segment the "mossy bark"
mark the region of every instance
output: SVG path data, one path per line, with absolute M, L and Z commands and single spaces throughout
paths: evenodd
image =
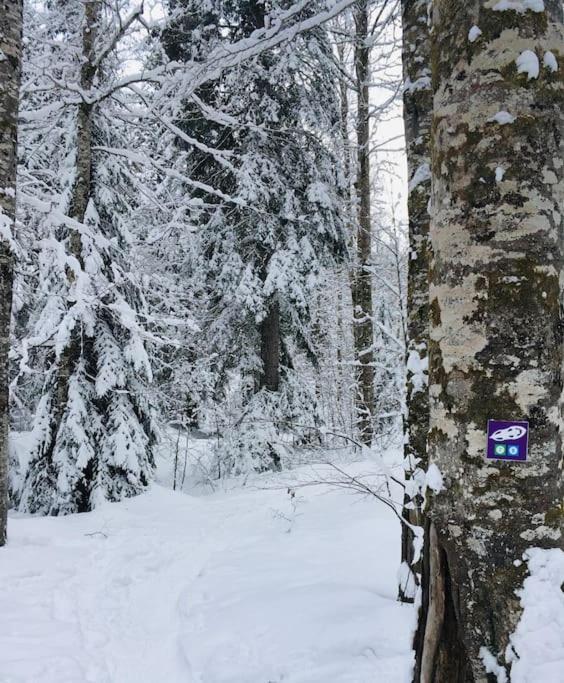
M 406 480 L 413 480 L 416 469 L 425 470 L 427 458 L 427 437 L 429 428 L 428 378 L 429 296 L 428 274 L 430 253 L 429 234 L 429 204 L 431 189 L 430 162 L 430 141 L 432 105 L 430 58 L 430 40 L 428 22 L 427 0 L 402 0 L 403 47 L 402 54 L 404 83 L 404 118 L 409 184 L 408 204 L 409 226 L 408 298 L 407 303 L 408 331 L 407 358 L 405 433 L 404 461 Z M 413 587 L 421 570 L 419 561 L 414 563 L 414 535 L 409 525 L 402 525 L 401 560 L 412 579 L 408 583 L 399 585 L 399 599 L 405 602 L 413 602 Z M 403 516 L 410 525 L 422 526 L 422 498 L 415 487 L 411 487 L 405 496 Z
M 20 0 L 0 0 L 0 203 L 0 546 L 4 545 L 7 539 L 8 484 L 9 389 L 8 358 L 9 351 L 13 274 L 13 257 L 10 245 L 10 234 L 14 228 L 16 203 L 17 127 L 19 88 L 21 69 L 22 19 L 22 4 Z
M 438 683 L 485 682 L 496 678 L 485 670 L 479 649 L 486 647 L 510 676 L 510 637 L 522 613 L 516 592 L 527 575 L 522 553 L 529 547 L 563 547 L 563 520 L 560 511 L 563 497 L 561 423 L 563 340 L 562 296 L 563 234 L 564 45 L 562 3 L 545 0 L 543 11 L 496 10 L 495 0 L 433 0 L 432 63 L 434 102 L 432 140 L 431 287 L 429 460 L 441 470 L 445 488 L 429 497 L 421 614 L 416 642 L 417 658 L 414 680 Z M 485 461 L 487 418 L 530 421 L 529 460 L 525 463 Z M 524 50 L 536 52 L 540 66 L 538 77 L 516 72 L 515 61 Z M 556 72 L 542 62 L 549 50 L 559 63 Z M 468 38 L 473 25 L 482 31 L 475 41 Z

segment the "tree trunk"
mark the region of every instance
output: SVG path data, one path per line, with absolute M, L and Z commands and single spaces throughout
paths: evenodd
M 427 0 L 402 0 L 403 38 L 404 116 L 409 182 L 408 208 L 409 220 L 409 249 L 407 315 L 407 371 L 404 462 L 406 481 L 412 480 L 416 468 L 427 470 L 427 437 L 429 429 L 428 377 L 429 288 L 428 277 L 430 251 L 429 238 L 429 203 L 431 191 L 430 162 L 430 142 L 432 107 L 432 96 L 430 66 L 430 42 L 427 11 Z M 402 525 L 401 558 L 403 570 L 402 577 L 409 577 L 406 584 L 403 578 L 399 588 L 400 601 L 413 602 L 413 591 L 421 571 L 420 563 L 414 564 L 413 533 L 408 525 Z M 422 526 L 422 498 L 417 491 L 410 490 L 410 494 L 405 496 L 403 516 L 410 525 Z
M 361 0 L 355 7 L 354 16 L 356 36 L 354 57 L 358 100 L 356 129 L 357 141 L 357 175 L 356 186 L 358 206 L 356 245 L 357 253 L 356 265 L 352 280 L 353 324 L 358 383 L 357 388 L 357 423 L 361 441 L 367 445 L 371 445 L 373 433 L 374 378 L 373 357 L 373 329 L 372 280 L 370 268 L 371 258 L 371 200 L 370 155 L 370 112 L 369 105 L 370 49 L 368 41 L 368 0 Z
M 269 306 L 268 314 L 261 324 L 261 356 L 263 365 L 263 369 L 260 380 L 260 388 L 265 388 L 270 391 L 276 392 L 279 390 L 280 374 L 280 335 L 279 312 L 279 305 L 277 300 L 272 300 Z
M 8 481 L 9 390 L 9 379 L 8 356 L 9 351 L 13 274 L 13 259 L 10 243 L 10 236 L 14 227 L 16 203 L 15 199 L 17 155 L 17 123 L 21 61 L 22 21 L 22 4 L 20 0 L 0 0 L 0 15 L 2 19 L 0 23 L 0 546 L 5 545 L 7 538 Z
M 86 102 L 78 104 L 77 121 L 77 146 L 75 176 L 69 212 L 70 216 L 79 222 L 83 222 L 91 193 L 92 161 L 92 105 Z M 75 327 L 72 332 L 70 340 L 61 355 L 57 376 L 56 404 L 53 411 L 55 424 L 52 432 L 53 438 L 52 447 L 54 447 L 59 429 L 68 401 L 69 382 L 81 355 L 81 332 Z M 84 21 L 82 37 L 82 45 L 83 63 L 81 68 L 80 83 L 82 90 L 87 91 L 92 87 L 95 74 L 93 49 L 96 36 L 99 8 L 99 2 L 92 1 L 84 4 Z M 68 252 L 82 264 L 82 243 L 80 233 L 76 230 L 71 230 L 68 240 Z M 69 268 L 66 275 L 71 283 L 74 278 L 74 272 Z
M 429 500 L 421 615 L 416 642 L 417 658 L 415 680 L 442 683 L 482 682 L 495 679 L 487 673 L 479 651 L 485 647 L 510 674 L 507 645 L 522 612 L 516 590 L 522 586 L 527 570 L 521 559 L 528 547 L 563 547 L 561 409 L 563 346 L 561 295 L 563 248 L 562 200 L 564 189 L 562 146 L 564 127 L 562 4 L 557 0 L 500 11 L 493 0 L 434 0 L 432 42 L 434 104 L 432 158 L 432 204 L 431 237 L 433 252 L 430 299 L 430 412 L 429 459 L 442 473 L 444 484 Z M 487 419 L 529 421 L 529 458 L 527 462 L 485 461 Z M 526 49 L 532 52 L 519 74 L 520 57 Z

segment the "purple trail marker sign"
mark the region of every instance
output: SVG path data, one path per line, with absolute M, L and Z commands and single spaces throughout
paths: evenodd
M 527 460 L 528 450 L 529 422 L 525 421 L 504 421 L 488 419 L 487 442 L 487 459 L 510 461 L 519 461 L 523 462 Z

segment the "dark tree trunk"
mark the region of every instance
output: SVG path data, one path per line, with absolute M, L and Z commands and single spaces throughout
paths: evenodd
M 279 391 L 280 379 L 280 354 L 281 350 L 280 329 L 280 311 L 278 299 L 274 296 L 268 303 L 268 308 L 266 316 L 260 326 L 261 358 L 263 366 L 258 388 L 274 392 Z M 243 25 L 246 29 L 245 34 L 264 27 L 265 19 L 265 4 L 259 0 L 249 0 L 247 10 L 242 18 Z M 267 271 L 265 267 L 262 280 L 266 281 Z M 269 260 L 271 254 L 265 254 L 265 261 Z M 263 83 L 264 88 L 270 88 L 269 83 Z
M 564 190 L 562 143 L 564 131 L 563 34 L 561 0 L 545 0 L 544 7 L 496 10 L 491 0 L 434 0 L 432 43 L 434 110 L 433 116 L 431 237 L 433 252 L 430 292 L 430 408 L 429 461 L 441 471 L 445 486 L 429 498 L 422 605 L 417 640 L 416 681 L 439 683 L 480 683 L 495 678 L 485 670 L 482 647 L 487 649 L 510 676 L 509 640 L 522 614 L 517 592 L 528 572 L 522 556 L 529 547 L 562 548 L 564 532 L 561 415 L 563 346 L 562 291 L 563 242 L 562 198 Z M 528 462 L 485 461 L 488 418 L 503 420 L 528 420 L 530 429 Z M 535 51 L 540 69 L 519 73 L 517 61 L 524 50 Z M 550 51 L 559 62 L 557 71 L 543 57 Z
M 372 241 L 371 224 L 370 134 L 370 104 L 369 100 L 370 58 L 370 48 L 368 40 L 368 0 L 362 0 L 356 4 L 354 10 L 355 32 L 355 53 L 354 57 L 358 100 L 356 129 L 357 143 L 357 175 L 356 186 L 358 206 L 356 245 L 356 262 L 352 280 L 352 300 L 353 304 L 355 356 L 357 369 L 357 425 L 362 443 L 371 445 L 373 433 L 374 379 L 372 278 L 370 269 Z
M 279 390 L 280 374 L 280 334 L 279 305 L 277 301 L 273 300 L 270 304 L 266 318 L 261 322 L 261 356 L 263 365 L 263 369 L 260 380 L 260 388 L 265 388 L 270 391 L 276 392 Z
M 405 439 L 404 459 L 406 480 L 412 480 L 416 467 L 423 472 L 427 467 L 427 438 L 429 427 L 428 372 L 429 291 L 428 278 L 430 250 L 429 239 L 429 203 L 431 191 L 430 162 L 430 142 L 432 107 L 432 96 L 430 62 L 430 43 L 427 8 L 427 0 L 402 0 L 403 39 L 404 115 L 409 181 L 408 207 L 409 219 L 409 248 L 407 316 L 407 355 Z M 403 582 L 399 587 L 399 599 L 405 602 L 413 602 L 413 591 L 421 571 L 420 562 L 414 564 L 414 535 L 408 525 L 402 525 L 401 557 Z M 422 526 L 422 496 L 406 494 L 403 516 L 410 525 Z
M 17 122 L 21 65 L 22 19 L 22 4 L 20 0 L 0 0 L 0 203 L 0 546 L 4 545 L 7 539 L 8 484 L 9 390 L 8 356 L 9 352 L 13 273 L 13 257 L 9 240 L 14 227 L 16 203 L 15 199 L 17 155 Z

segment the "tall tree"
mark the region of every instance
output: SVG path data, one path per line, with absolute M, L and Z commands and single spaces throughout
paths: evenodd
M 314 386 L 295 370 L 296 355 L 304 351 L 312 356 L 312 314 L 325 269 L 341 258 L 345 250 L 340 201 L 341 179 L 331 142 L 338 120 L 337 95 L 329 44 L 324 29 L 318 27 L 291 42 L 265 52 L 221 74 L 220 85 L 192 95 L 188 93 L 178 115 L 187 152 L 173 155 L 184 167 L 184 174 L 208 186 L 199 197 L 201 204 L 190 211 L 190 223 L 198 227 L 193 250 L 192 277 L 186 286 L 201 289 L 203 302 L 201 344 L 210 360 L 210 373 L 215 375 L 217 395 L 223 411 L 229 402 L 225 398 L 234 382 L 240 381 L 238 415 L 231 420 L 236 424 L 225 471 L 242 471 L 253 461 L 258 469 L 278 464 L 274 444 L 282 440 L 275 434 L 289 423 L 310 424 L 315 399 Z M 191 22 L 201 17 L 198 30 L 169 30 L 164 37 L 170 57 L 177 53 L 187 56 L 213 48 L 214 40 L 227 43 L 247 39 L 271 23 L 290 5 L 285 2 L 232 1 L 197 7 L 189 0 L 175 3 L 171 17 L 176 26 L 183 27 L 182 12 L 187 13 Z M 302 20 L 314 17 L 317 2 L 301 12 Z M 198 118 L 185 115 L 194 108 L 209 126 L 199 125 Z M 170 43 L 184 40 L 180 49 Z M 220 24 L 222 30 L 214 33 L 212 27 Z M 211 9 L 217 13 L 210 22 Z
M 421 473 L 427 469 L 427 437 L 429 428 L 428 377 L 429 292 L 428 277 L 430 255 L 429 232 L 429 206 L 431 189 L 430 148 L 432 101 L 430 62 L 430 40 L 428 24 L 427 0 L 402 0 L 403 45 L 402 56 L 404 78 L 403 107 L 409 182 L 408 192 L 409 238 L 407 326 L 407 377 L 404 462 L 407 485 L 403 515 L 408 523 L 402 526 L 401 563 L 399 594 L 402 601 L 412 601 L 420 567 L 418 563 L 414 566 L 414 537 L 412 526 L 421 526 Z
M 516 659 L 509 639 L 522 613 L 517 593 L 528 572 L 522 556 L 529 547 L 562 548 L 564 527 L 562 461 L 561 406 L 563 352 L 561 299 L 563 255 L 562 228 L 564 100 L 563 21 L 561 0 L 516 1 L 474 0 L 433 0 L 433 112 L 431 241 L 433 249 L 431 284 L 429 482 L 434 490 L 427 511 L 421 615 L 416 640 L 415 681 L 447 683 L 510 679 L 511 662 Z M 523 462 L 484 460 L 488 419 L 529 421 L 529 461 Z
M 23 112 L 23 119 L 43 128 L 39 169 L 35 167 L 38 155 L 29 151 L 29 140 L 23 135 L 24 168 L 34 193 L 31 213 L 37 225 L 41 254 L 36 264 L 41 276 L 24 349 L 33 366 L 40 367 L 45 380 L 36 408 L 29 462 L 20 491 L 13 493 L 22 510 L 47 514 L 63 514 L 87 510 L 104 500 L 118 500 L 142 491 L 151 477 L 154 428 L 144 386 L 152 374 L 137 313 L 144 300 L 136 279 L 130 271 L 127 256 L 130 238 L 128 220 L 135 202 L 135 188 L 127 162 L 111 153 L 128 135 L 122 123 L 128 103 L 114 86 L 120 71 L 113 52 L 139 14 L 139 10 L 118 16 L 122 4 L 109 8 L 97 0 L 86 2 L 56 2 L 34 8 L 46 16 L 40 26 L 50 33 L 37 49 L 48 50 L 47 56 L 39 51 L 27 66 L 29 87 L 23 100 L 30 108 Z M 43 216 L 37 208 L 45 199 L 49 210 Z M 36 93 L 48 93 L 46 101 L 36 102 Z M 108 89 L 113 93 L 111 100 L 102 93 Z
M 355 4 L 353 11 L 355 34 L 354 62 L 356 81 L 357 101 L 356 122 L 357 168 L 356 188 L 358 207 L 356 238 L 356 256 L 352 280 L 353 326 L 355 345 L 355 358 L 358 376 L 357 387 L 357 396 L 358 428 L 362 442 L 368 445 L 372 443 L 373 429 L 374 385 L 374 351 L 372 281 L 370 266 L 372 255 L 371 186 L 370 163 L 370 77 L 369 0 L 361 0 Z
M 5 544 L 7 537 L 8 481 L 8 434 L 9 430 L 8 363 L 12 293 L 13 267 L 11 242 L 15 218 L 18 95 L 21 67 L 22 20 L 22 4 L 20 0 L 1 0 L 0 11 L 2 18 L 0 25 L 0 546 Z

